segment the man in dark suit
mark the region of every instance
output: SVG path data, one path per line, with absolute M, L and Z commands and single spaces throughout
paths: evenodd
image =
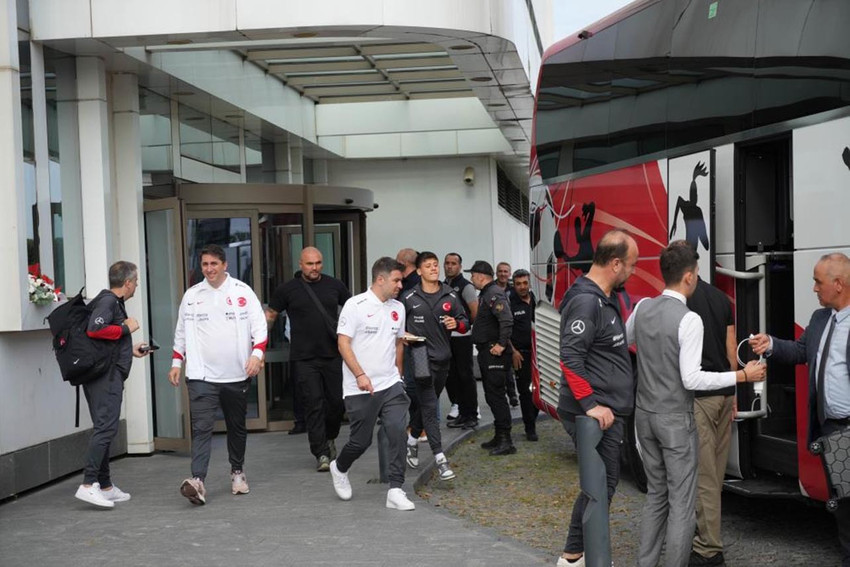
M 781 340 L 761 333 L 750 340 L 750 344 L 756 354 L 764 354 L 781 363 L 790 364 L 808 363 L 809 372 L 809 414 L 808 443 L 819 437 L 850 427 L 850 259 L 843 253 L 835 253 L 822 256 L 814 268 L 814 290 L 823 309 L 817 310 L 813 313 L 808 327 L 797 341 Z M 850 567 L 850 505 L 839 506 L 835 515 L 842 549 L 842 567 Z

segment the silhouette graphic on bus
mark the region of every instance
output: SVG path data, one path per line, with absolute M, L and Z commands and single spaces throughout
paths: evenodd
M 842 153 L 842 158 L 845 165 L 850 169 L 850 147 L 845 147 Z
M 595 202 L 590 202 L 582 204 L 582 212 L 580 216 L 576 216 L 574 220 L 574 227 L 576 243 L 578 247 L 578 251 L 575 255 L 571 256 L 567 254 L 561 238 L 560 231 L 556 231 L 554 246 L 555 255 L 560 259 L 565 261 L 571 264 L 570 268 L 580 270 L 584 275 L 588 272 L 592 264 L 594 250 L 591 238 L 591 233 L 593 220 L 595 213 Z M 582 219 L 585 223 L 582 227 Z
M 701 243 L 705 249 L 709 250 L 709 243 L 703 211 L 697 204 L 698 198 L 697 177 L 708 177 L 708 170 L 703 162 L 698 162 L 694 169 L 690 189 L 689 199 L 687 200 L 680 196 L 677 201 L 669 237 L 671 241 L 676 232 L 678 217 L 681 210 L 686 232 L 685 240 L 692 245 L 694 249 L 698 249 L 697 242 Z

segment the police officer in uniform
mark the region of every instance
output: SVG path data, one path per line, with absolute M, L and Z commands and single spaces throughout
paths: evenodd
M 510 345 L 513 323 L 510 305 L 504 291 L 494 282 L 494 270 L 488 262 L 479 260 L 475 262 L 470 270 L 472 283 L 479 292 L 478 313 L 473 325 L 472 339 L 478 350 L 478 359 L 486 400 L 494 416 L 495 434 L 493 439 L 481 445 L 483 449 L 488 449 L 491 456 L 512 454 L 516 452 L 511 437 L 511 415 L 507 400 L 505 384 L 508 368 L 512 361 Z
M 526 438 L 530 441 L 537 441 L 536 422 L 539 411 L 533 402 L 531 388 L 531 366 L 532 362 L 531 341 L 532 325 L 535 319 L 535 311 L 536 303 L 534 295 L 530 290 L 530 273 L 523 269 L 518 269 L 513 274 L 514 289 L 509 293 L 509 298 L 514 324 L 512 331 L 511 343 L 513 368 L 516 376 L 516 387 L 518 391 Z

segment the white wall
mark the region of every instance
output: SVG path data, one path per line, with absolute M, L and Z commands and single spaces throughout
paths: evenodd
M 62 380 L 52 351 L 50 331 L 0 333 L 0 364 L 4 376 L 0 383 L 0 454 L 4 454 L 76 432 L 74 422 L 75 390 Z M 91 426 L 85 399 L 81 398 L 80 428 L 85 429 Z
M 360 187 L 372 190 L 379 208 L 367 214 L 367 257 L 369 265 L 382 255 L 394 256 L 401 247 L 434 251 L 441 258 L 450 251 L 461 253 L 466 269 L 478 258 L 492 262 L 504 260 L 521 265 L 523 258 L 514 254 L 524 253 L 527 259 L 527 231 L 519 239 L 515 225 L 525 226 L 510 218 L 493 218 L 493 207 L 501 211 L 496 204 L 495 165 L 488 157 L 434 159 L 329 161 L 329 184 Z M 469 188 L 462 181 L 466 166 L 475 167 L 475 185 Z M 506 248 L 494 254 L 494 242 Z M 500 234 L 494 240 L 494 230 Z

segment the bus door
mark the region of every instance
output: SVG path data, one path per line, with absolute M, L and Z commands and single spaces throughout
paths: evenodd
M 734 155 L 734 270 L 717 270 L 735 279 L 736 317 L 738 340 L 742 341 L 752 334 L 763 332 L 780 337 L 794 337 L 793 221 L 791 171 L 791 140 L 789 135 L 756 142 L 736 145 Z M 796 491 L 797 466 L 795 372 L 793 366 L 771 365 L 765 385 L 748 385 L 738 389 L 737 453 L 740 476 L 745 479 L 755 478 L 760 470 L 787 476 L 790 491 Z M 755 357 L 744 343 L 739 349 L 739 357 L 744 363 Z

